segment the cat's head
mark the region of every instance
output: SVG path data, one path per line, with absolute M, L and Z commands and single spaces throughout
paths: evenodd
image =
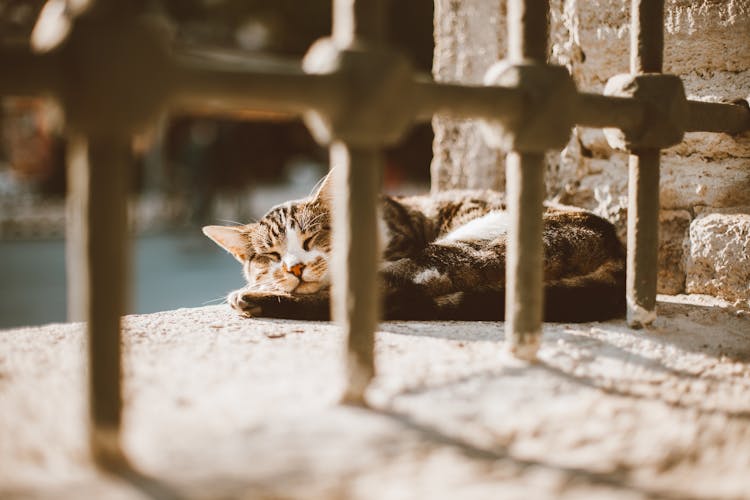
M 329 286 L 330 230 L 330 218 L 331 184 L 330 175 L 323 180 L 319 189 L 308 198 L 284 203 L 273 208 L 258 222 L 240 226 L 207 226 L 203 228 L 204 234 L 233 255 L 242 265 L 244 274 L 249 286 L 259 291 L 278 292 L 313 293 Z

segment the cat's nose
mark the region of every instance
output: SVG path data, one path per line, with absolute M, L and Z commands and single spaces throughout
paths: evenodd
M 305 265 L 301 263 L 299 263 L 287 268 L 287 264 L 283 264 L 283 267 L 284 271 L 292 274 L 298 278 L 300 278 L 305 267 Z

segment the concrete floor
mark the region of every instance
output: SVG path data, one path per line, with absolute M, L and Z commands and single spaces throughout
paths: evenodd
M 620 321 L 581 325 L 547 324 L 539 362 L 528 366 L 503 355 L 502 323 L 385 322 L 377 338 L 379 375 L 369 395 L 373 410 L 336 405 L 344 383 L 341 335 L 332 324 L 241 318 L 222 305 L 125 318 L 125 447 L 135 466 L 158 482 L 132 484 L 94 472 L 86 449 L 82 326 L 76 323 L 0 331 L 0 498 L 210 498 L 399 499 L 596 498 L 747 498 L 750 484 L 750 315 L 713 299 L 694 297 L 661 297 L 657 323 L 647 331 L 631 331 Z

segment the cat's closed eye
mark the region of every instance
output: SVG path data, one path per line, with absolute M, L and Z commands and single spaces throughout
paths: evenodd
M 310 250 L 310 246 L 314 237 L 312 236 L 307 238 L 303 241 L 303 242 L 302 246 L 305 251 L 309 251 Z
M 261 256 L 275 261 L 279 261 L 281 259 L 281 255 L 277 252 L 269 252 L 261 254 Z

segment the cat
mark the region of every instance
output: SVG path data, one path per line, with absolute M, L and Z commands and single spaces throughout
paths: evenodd
M 383 318 L 389 320 L 504 320 L 505 245 L 508 222 L 504 195 L 493 191 L 447 191 L 435 195 L 396 197 L 381 195 L 379 203 L 379 227 L 382 257 L 378 272 L 383 302 Z M 329 320 L 332 182 L 330 173 L 315 192 L 305 199 L 283 203 L 271 209 L 260 221 L 242 226 L 205 226 L 203 233 L 230 253 L 241 263 L 248 286 L 229 294 L 228 303 L 243 315 L 314 320 Z M 612 223 L 594 214 L 574 207 L 544 204 L 544 320 L 559 322 L 599 321 L 625 315 L 625 252 Z

